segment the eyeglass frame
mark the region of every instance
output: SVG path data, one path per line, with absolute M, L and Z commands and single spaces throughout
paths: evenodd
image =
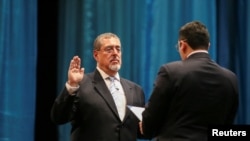
M 114 49 L 117 53 L 121 53 L 121 46 L 107 46 L 102 49 L 96 50 L 98 51 L 102 51 L 108 53 L 114 53 Z
M 180 44 L 181 41 L 186 42 L 187 42 L 187 39 L 180 39 L 182 40 L 178 40 L 177 45 L 176 43 L 175 47 L 177 51 L 178 52 L 179 52 Z

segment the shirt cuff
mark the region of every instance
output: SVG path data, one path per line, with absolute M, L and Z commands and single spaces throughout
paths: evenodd
M 73 92 L 75 92 L 79 89 L 79 85 L 76 87 L 74 87 L 70 86 L 66 81 L 66 85 L 65 83 L 66 88 L 68 91 L 70 95 L 75 95 L 75 93 Z

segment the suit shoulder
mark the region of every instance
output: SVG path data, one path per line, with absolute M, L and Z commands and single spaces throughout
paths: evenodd
M 87 83 L 91 83 L 94 79 L 94 73 L 90 72 L 92 73 L 88 73 L 84 74 L 84 76 L 81 82 L 79 83 L 82 84 L 84 83 L 85 86 L 86 84 Z
M 137 87 L 142 88 L 140 85 L 130 80 L 123 78 L 121 78 L 121 82 L 122 81 L 131 86 L 132 87 L 133 86 Z
M 94 77 L 94 72 L 92 72 L 84 74 L 84 78 L 85 76 L 88 77 Z
M 182 63 L 183 65 L 182 61 L 176 61 L 172 62 L 166 63 L 160 66 L 160 70 L 164 69 L 169 71 L 172 70 L 170 71 L 175 71 L 180 70 L 180 67 L 183 66 Z
M 223 72 L 223 74 L 224 74 L 228 77 L 232 79 L 237 79 L 237 78 L 236 74 L 232 71 L 224 67 L 221 67 Z
M 230 75 L 231 75 L 235 76 L 236 74 L 230 70 L 224 67 L 221 67 L 224 72 Z

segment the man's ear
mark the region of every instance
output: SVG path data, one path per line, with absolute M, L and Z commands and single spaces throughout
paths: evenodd
M 98 53 L 95 49 L 93 52 L 93 56 L 96 61 L 98 58 Z
M 180 50 L 185 54 L 187 52 L 188 44 L 186 42 L 182 41 L 180 43 Z
M 182 42 L 181 45 L 179 53 L 180 52 L 182 57 L 182 61 L 183 60 L 187 59 L 188 54 L 191 52 L 191 49 L 188 43 L 186 42 Z

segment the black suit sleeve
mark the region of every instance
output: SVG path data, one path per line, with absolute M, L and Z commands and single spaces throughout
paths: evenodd
M 145 110 L 142 115 L 143 115 L 143 123 L 142 121 L 144 135 L 151 138 L 156 136 L 158 133 L 158 132 L 160 129 L 161 124 L 163 124 L 163 120 L 166 116 L 167 110 L 168 110 L 168 106 L 170 102 L 172 91 L 171 81 L 167 70 L 167 67 L 161 67 L 159 71 L 156 79 L 154 84 L 154 88 L 151 96 L 147 105 L 146 106 Z
M 51 115 L 51 119 L 54 123 L 59 124 L 63 124 L 68 122 L 72 120 L 74 116 L 74 114 L 77 110 L 76 106 L 77 102 L 77 96 L 75 95 L 73 96 L 68 93 L 65 87 L 62 92 L 56 99 L 53 105 L 52 104 Z

